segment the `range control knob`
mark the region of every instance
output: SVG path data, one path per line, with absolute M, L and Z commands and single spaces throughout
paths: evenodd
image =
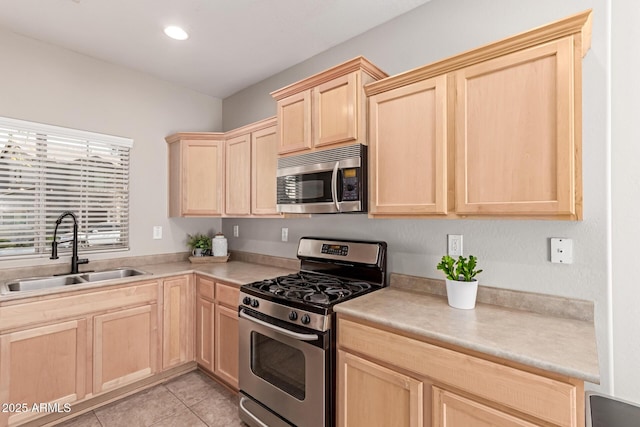
M 259 301 L 256 299 L 252 299 L 251 302 L 251 306 L 255 308 L 257 308 L 259 305 Z
M 304 314 L 301 319 L 301 322 L 306 325 L 307 324 L 309 324 L 311 320 L 308 314 Z
M 288 316 L 288 317 L 291 321 L 295 321 L 298 317 L 298 316 L 297 312 L 293 311 L 291 311 Z
M 244 305 L 250 305 L 251 301 L 251 298 L 247 296 L 245 296 L 242 301 Z

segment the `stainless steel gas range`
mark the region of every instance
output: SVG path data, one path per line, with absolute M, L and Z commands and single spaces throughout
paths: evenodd
M 334 304 L 386 287 L 386 243 L 382 242 L 304 237 L 299 241 L 297 256 L 301 261 L 300 272 L 242 286 L 240 294 L 239 321 L 239 412 L 241 420 L 253 427 L 277 427 L 281 426 L 320 427 L 334 426 L 335 417 L 336 338 Z

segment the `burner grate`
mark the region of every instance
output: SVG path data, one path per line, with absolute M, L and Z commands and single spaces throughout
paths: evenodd
M 300 272 L 286 276 L 283 276 L 254 283 L 250 286 L 259 291 L 275 295 L 290 301 L 296 301 L 322 305 L 331 305 L 350 297 L 369 290 L 372 286 L 367 282 L 343 279 L 336 277 L 317 274 Z

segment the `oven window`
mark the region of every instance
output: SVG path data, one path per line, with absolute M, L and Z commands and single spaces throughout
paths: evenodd
M 327 172 L 311 173 L 296 175 L 290 175 L 277 178 L 278 199 L 278 203 L 282 204 L 303 203 L 313 203 L 332 202 L 331 185 L 332 171 Z
M 273 385 L 301 401 L 305 399 L 305 357 L 302 351 L 254 331 L 251 331 L 251 347 L 252 351 L 251 360 L 251 369 L 253 373 Z

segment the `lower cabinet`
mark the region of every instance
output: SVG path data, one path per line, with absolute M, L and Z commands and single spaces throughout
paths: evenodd
M 85 397 L 85 390 L 87 366 L 87 324 L 86 319 L 64 321 L 40 327 L 36 327 L 16 332 L 0 335 L 0 402 L 4 405 L 0 414 L 0 425 L 5 426 L 34 416 L 34 405 L 38 408 L 41 403 L 59 404 L 61 410 L 66 403 L 72 403 Z
M 239 287 L 216 282 L 205 276 L 196 275 L 196 360 L 200 367 L 210 372 L 233 388 L 238 389 L 238 309 Z
M 145 306 L 126 309 L 100 315 L 94 317 L 94 353 L 93 384 L 94 394 L 104 392 L 153 374 L 157 371 L 158 340 L 157 317 L 157 304 L 150 304 Z
M 216 352 L 214 373 L 237 390 L 238 386 L 238 313 L 237 308 L 233 309 L 218 302 L 216 306 L 215 344 Z M 218 282 L 216 286 L 222 286 Z
M 435 387 L 433 389 L 433 425 L 446 427 L 451 426 L 504 427 L 534 427 L 537 425 L 501 411 L 472 400 L 442 389 Z
M 213 280 L 202 276 L 196 275 L 196 361 L 200 367 L 205 369 L 210 372 L 214 372 L 215 344 L 214 336 L 215 328 L 215 316 L 214 312 L 215 306 L 214 300 L 215 290 L 215 284 Z
M 507 362 L 465 354 L 434 343 L 414 338 L 338 315 L 338 362 L 337 403 L 338 425 L 344 427 L 395 425 L 399 426 L 450 427 L 487 426 L 551 426 L 574 427 L 584 426 L 584 384 L 581 380 L 541 371 L 532 372 L 512 366 Z
M 343 351 L 338 351 L 339 383 L 338 425 L 356 427 L 388 426 L 407 427 L 423 427 L 423 382 Z
M 194 360 L 194 293 L 190 282 L 191 274 L 163 280 L 163 335 L 162 366 L 163 370 Z

